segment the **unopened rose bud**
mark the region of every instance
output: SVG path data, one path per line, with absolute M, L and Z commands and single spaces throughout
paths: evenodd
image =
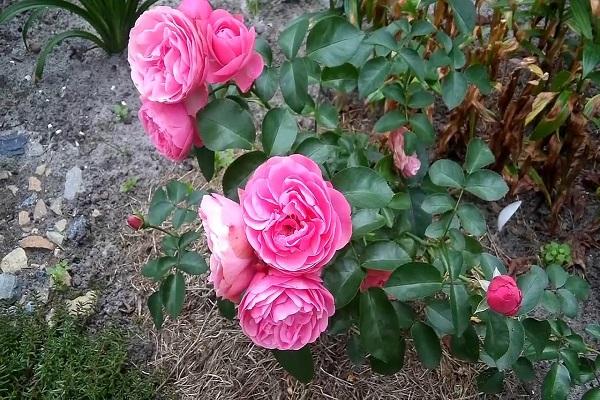
M 513 316 L 517 314 L 521 305 L 522 299 L 522 294 L 515 281 L 511 276 L 505 275 L 499 275 L 492 279 L 489 285 L 487 293 L 487 302 L 491 310 L 507 316 Z
M 143 217 L 133 214 L 134 215 L 129 215 L 127 218 L 127 225 L 132 229 L 137 231 L 143 228 L 145 224 Z

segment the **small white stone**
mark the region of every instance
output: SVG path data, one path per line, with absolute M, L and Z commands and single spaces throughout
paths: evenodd
M 52 129 L 53 127 L 53 125 L 52 124 L 48 124 L 47 128 L 48 126 L 48 129 Z
M 51 201 L 50 206 L 49 208 L 57 215 L 62 215 L 62 198 L 56 198 Z
M 58 134 L 62 133 L 62 130 L 60 129 L 58 129 L 54 132 L 57 134 Z
M 54 227 L 57 232 L 62 232 L 66 229 L 67 221 L 66 219 L 61 219 L 54 224 Z
M 46 164 L 42 164 L 37 167 L 36 166 L 35 174 L 40 176 L 44 175 L 44 174 L 46 170 Z
M 100 217 L 101 213 L 98 209 L 94 209 L 91 215 L 94 218 Z
M 28 183 L 28 190 L 32 191 L 39 192 L 42 190 L 41 186 L 41 182 L 38 178 L 34 177 L 30 177 Z
M 27 211 L 20 211 L 18 215 L 18 222 L 21 227 L 28 225 L 31 222 L 29 212 Z
M 23 78 L 27 81 L 30 81 L 31 80 L 31 76 L 29 75 L 27 75 Z
M 38 200 L 34 209 L 34 211 L 33 216 L 36 221 L 40 220 L 47 215 L 47 208 L 45 203 L 43 199 L 39 199 L 41 200 Z
M 0 263 L 0 268 L 3 272 L 8 273 L 14 273 L 18 272 L 22 269 L 27 267 L 27 256 L 24 249 L 18 247 L 9 253 L 4 257 Z
M 18 188 L 14 185 L 8 185 L 7 187 L 11 192 L 14 196 L 18 192 Z
M 10 178 L 11 174 L 9 171 L 5 171 L 4 170 L 0 171 L 0 180 L 6 180 Z
M 61 234 L 57 232 L 53 231 L 47 231 L 46 233 L 46 237 L 53 243 L 59 246 L 62 245 L 64 238 L 65 237 Z

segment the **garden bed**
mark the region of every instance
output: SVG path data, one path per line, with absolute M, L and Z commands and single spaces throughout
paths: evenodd
M 176 165 L 159 156 L 147 139 L 134 113 L 139 107 L 138 95 L 130 79 L 126 55 L 108 57 L 98 49 L 88 50 L 88 44 L 72 40 L 59 46 L 48 60 L 43 81 L 34 86 L 31 79 L 36 54 L 26 51 L 19 32 L 23 17 L 0 26 L 0 136 L 0 150 L 11 148 L 11 154 L 0 154 L 0 259 L 23 244 L 22 238 L 41 236 L 34 248 L 26 248 L 26 265 L 16 257 L 12 262 L 16 283 L 9 282 L 10 300 L 26 307 L 45 307 L 95 291 L 99 294 L 90 325 L 96 327 L 116 324 L 130 331 L 131 361 L 144 371 L 161 370 L 166 377 L 163 385 L 180 398 L 251 399 L 274 398 L 303 399 L 463 399 L 478 398 L 475 377 L 480 367 L 451 360 L 446 353 L 438 370 L 423 369 L 410 346 L 403 371 L 389 378 L 372 373 L 367 366 L 355 366 L 347 359 L 344 338 L 322 338 L 315 347 L 316 379 L 308 386 L 301 385 L 282 370 L 268 352 L 253 345 L 234 323 L 219 316 L 214 295 L 204 277 L 192 278 L 187 293 L 184 311 L 177 321 L 167 321 L 161 332 L 154 329 L 145 305 L 152 284 L 138 274 L 143 264 L 156 252 L 157 235 L 153 233 L 132 233 L 124 224 L 125 217 L 134 211 L 147 209 L 152 191 L 170 178 L 192 183 L 196 189 L 207 185 L 193 168 L 192 159 Z M 523 195 L 524 206 L 500 235 L 494 230 L 495 216 L 510 199 L 488 207 L 489 249 L 518 269 L 521 258 L 535 259 L 541 245 L 557 238 L 548 231 L 548 211 L 536 195 Z M 592 287 L 591 295 L 573 325 L 581 331 L 587 324 L 600 321 L 599 273 L 600 253 L 593 237 L 587 238 L 580 231 L 600 213 L 598 196 L 582 188 L 578 204 L 563 210 L 559 240 L 572 241 L 581 273 L 585 274 Z M 259 14 L 251 19 L 261 34 L 273 43 L 277 33 L 297 14 L 322 7 L 321 1 L 273 1 L 261 6 Z M 51 34 L 75 23 L 73 17 L 60 12 L 48 12 L 30 34 L 34 50 Z M 503 399 L 538 398 L 541 374 L 527 387 L 510 377 Z M 68 263 L 71 283 L 65 293 L 52 289 L 49 269 L 64 260 Z M 132 111 L 130 117 L 118 118 L 115 108 Z M 28 304 L 34 293 L 41 299 L 42 305 Z M 226 2 L 234 10 L 240 7 L 234 1 Z M 578 391 L 571 398 L 578 399 L 584 391 Z

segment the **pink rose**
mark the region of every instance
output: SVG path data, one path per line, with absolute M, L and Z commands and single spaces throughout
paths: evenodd
M 322 267 L 331 260 L 335 253 L 349 242 L 352 230 L 350 205 L 341 193 L 333 188 L 331 184 L 324 180 L 317 164 L 310 159 L 302 155 L 295 154 L 287 157 L 273 157 L 258 167 L 246 185 L 245 190 L 240 190 L 240 195 L 243 217 L 246 224 L 246 235 L 251 245 L 265 263 L 282 272 L 297 275 L 311 273 L 319 273 Z
M 189 18 L 195 20 L 206 20 L 210 15 L 213 9 L 209 2 L 206 0 L 183 0 L 177 8 L 182 12 Z
M 254 50 L 256 35 L 253 27 L 249 29 L 244 25 L 242 16 L 232 15 L 227 10 L 217 9 L 212 12 L 206 22 L 200 23 L 205 33 L 208 57 L 207 67 L 208 71 L 207 78 L 208 83 L 224 83 L 231 80 L 235 82 L 242 92 L 247 92 L 257 78 L 261 75 L 264 65 L 262 57 Z
M 420 169 L 421 163 L 417 156 L 414 154 L 407 156 L 404 149 L 404 135 L 408 129 L 405 128 L 400 128 L 390 134 L 388 144 L 393 154 L 394 164 L 404 177 L 408 178 L 416 175 Z
M 210 259 L 210 272 L 209 281 L 213 283 L 218 296 L 238 303 L 240 297 L 256 273 L 258 260 L 252 248 L 245 237 L 243 220 L 240 205 L 218 194 L 204 195 L 199 209 L 199 213 L 206 235 L 209 249 L 212 253 Z
M 144 129 L 159 152 L 166 157 L 174 161 L 180 161 L 188 157 L 193 144 L 197 147 L 202 147 L 202 142 L 200 136 L 196 128 L 195 120 L 188 115 L 185 105 L 183 103 L 171 104 L 166 104 L 154 102 L 146 100 L 142 100 L 142 104 L 138 113 L 139 118 Z
M 205 76 L 205 54 L 203 44 L 193 22 L 180 11 L 169 7 L 159 6 L 151 9 L 143 13 L 138 19 L 130 32 L 130 38 L 128 48 L 128 59 L 131 69 L 131 77 L 136 87 L 143 97 L 155 102 L 172 103 L 181 102 L 193 92 L 201 89 L 204 84 Z
M 238 315 L 243 332 L 256 344 L 269 349 L 292 350 L 297 350 L 309 343 L 314 342 L 327 327 L 329 317 L 335 313 L 334 298 L 316 277 L 289 276 L 278 274 L 267 275 L 263 273 L 257 273 L 248 288 L 238 308 Z
M 369 288 L 376 287 L 382 288 L 386 284 L 390 277 L 393 271 L 377 270 L 372 269 L 368 269 L 366 274 L 361 283 L 360 288 L 360 292 L 366 292 Z
M 487 294 L 487 302 L 491 310 L 507 316 L 512 316 L 516 315 L 521 305 L 522 299 L 522 294 L 515 281 L 511 276 L 505 275 L 498 275 L 492 279 L 488 287 Z

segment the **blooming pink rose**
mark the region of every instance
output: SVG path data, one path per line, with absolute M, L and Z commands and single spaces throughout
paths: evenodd
M 246 185 L 245 190 L 240 190 L 240 195 L 243 217 L 246 224 L 246 235 L 250 243 L 264 262 L 282 272 L 297 275 L 311 273 L 319 273 L 322 267 L 331 260 L 335 253 L 349 242 L 352 230 L 350 205 L 341 193 L 333 188 L 331 184 L 324 180 L 317 164 L 310 159 L 302 155 L 295 154 L 287 157 L 273 157 L 258 167 Z
M 418 173 L 421 165 L 420 161 L 415 154 L 409 155 L 411 156 L 406 155 L 404 148 L 404 135 L 408 129 L 403 127 L 391 133 L 389 139 L 389 146 L 393 154 L 394 163 L 396 167 L 401 173 L 403 176 L 408 178 L 414 176 Z
M 199 213 L 206 235 L 209 249 L 212 253 L 210 259 L 210 272 L 209 281 L 213 283 L 218 296 L 238 303 L 240 297 L 256 273 L 258 260 L 252 248 L 245 237 L 244 226 L 240 206 L 235 202 L 217 194 L 204 196 L 199 209 Z
M 167 103 L 176 103 L 185 100 L 188 95 L 196 90 L 201 90 L 205 80 L 205 55 L 204 46 L 193 22 L 180 11 L 160 5 L 143 13 L 138 19 L 130 32 L 130 38 L 128 46 L 128 59 L 131 69 L 131 77 L 136 87 L 143 97 L 152 101 Z
M 210 15 L 213 9 L 209 2 L 206 0 L 183 0 L 178 7 L 178 9 L 185 14 L 188 18 L 196 20 L 206 20 Z
M 304 276 L 289 276 L 276 273 L 269 275 L 262 273 L 257 273 L 249 286 L 238 308 L 238 315 L 243 332 L 256 344 L 269 349 L 292 350 L 297 350 L 309 343 L 314 342 L 327 327 L 329 317 L 334 314 L 335 309 L 333 297 L 316 277 Z
M 142 100 L 142 104 L 138 113 L 138 116 L 146 132 L 159 152 L 166 157 L 174 161 L 180 161 L 188 157 L 193 144 L 197 147 L 202 147 L 202 142 L 200 136 L 197 130 L 194 118 L 189 116 L 184 103 L 170 104 L 159 103 L 146 100 Z
M 366 292 L 369 288 L 376 287 L 382 288 L 386 284 L 390 277 L 393 271 L 377 270 L 372 269 L 368 269 L 366 274 L 361 283 L 360 288 L 360 292 Z
M 498 275 L 491 280 L 487 292 L 487 303 L 492 310 L 498 313 L 508 316 L 512 316 L 516 315 L 521 305 L 522 299 L 522 294 L 515 281 L 510 275 Z
M 207 46 L 208 58 L 207 67 L 208 71 L 207 78 L 208 83 L 224 83 L 230 80 L 234 81 L 242 92 L 247 92 L 257 78 L 261 75 L 264 65 L 263 58 L 254 50 L 256 35 L 254 28 L 248 29 L 244 24 L 242 16 L 234 16 L 225 10 L 217 9 L 212 12 L 206 22 L 201 22 L 202 29 L 205 34 Z

